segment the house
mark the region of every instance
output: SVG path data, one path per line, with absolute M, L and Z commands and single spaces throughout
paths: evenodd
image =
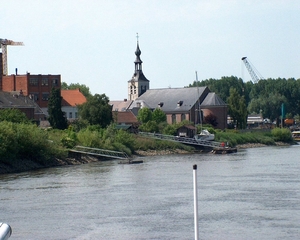
M 118 112 L 123 111 L 128 111 L 128 110 L 130 106 L 133 102 L 133 100 L 129 100 L 129 101 L 126 99 L 122 100 L 124 101 L 111 101 L 108 103 L 112 106 L 112 110 L 113 112 L 118 111 Z
M 159 108 L 166 114 L 168 123 L 171 124 L 180 122 L 186 120 L 199 124 L 203 122 L 205 117 L 210 114 L 214 115 L 217 119 L 217 128 L 223 129 L 227 127 L 227 105 L 222 99 L 212 92 L 206 87 L 193 87 L 191 88 L 175 88 L 153 89 L 148 90 L 131 104 L 130 109 L 134 109 L 138 108 L 147 107 L 151 109 Z M 200 102 L 200 108 L 198 107 Z
M 113 111 L 113 117 L 114 121 L 117 125 L 115 126 L 119 129 L 122 129 L 127 130 L 131 132 L 137 132 L 138 126 L 139 124 L 136 116 L 130 111 Z
M 11 93 L 0 91 L 0 109 L 17 109 L 24 113 L 27 117 L 28 119 L 33 120 L 39 120 L 44 118 L 44 115 L 42 111 L 38 105 L 31 99 L 27 96 L 25 96 L 20 92 L 11 92 Z
M 74 120 L 78 118 L 78 108 L 77 106 L 82 104 L 86 102 L 87 101 L 86 98 L 79 89 L 74 89 L 76 90 L 61 90 L 62 104 L 62 110 L 65 114 L 68 120 Z
M 247 118 L 247 124 L 248 128 L 251 128 L 258 127 L 264 123 L 264 120 L 262 115 L 260 114 L 249 114 Z
M 187 126 L 183 126 L 177 129 L 177 136 L 181 137 L 185 137 L 192 138 L 196 135 L 197 131 L 196 127 L 195 127 L 191 125 L 185 125 Z

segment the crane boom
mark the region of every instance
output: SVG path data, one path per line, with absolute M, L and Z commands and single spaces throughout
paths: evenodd
M 24 45 L 23 42 L 16 42 L 11 40 L 5 39 L 1 39 L 0 37 L 0 48 L 2 48 L 2 59 L 3 69 L 3 73 L 1 74 L 6 75 L 8 74 L 7 59 L 7 46 L 10 45 L 16 46 L 20 46 Z
M 263 80 L 264 79 L 254 67 L 250 63 L 247 59 L 247 57 L 243 57 L 241 60 L 243 61 L 252 79 L 253 83 L 257 83 L 259 80 Z

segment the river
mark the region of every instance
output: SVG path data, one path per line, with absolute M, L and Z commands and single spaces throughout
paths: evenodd
M 143 158 L 144 163 L 133 165 L 121 165 L 116 160 L 79 165 L 38 170 L 15 174 L 0 175 L 0 221 L 9 224 L 13 231 L 11 239 L 65 240 L 70 239 L 183 239 L 194 239 L 193 172 L 193 165 L 197 163 L 198 189 L 199 238 L 216 240 L 221 239 L 231 240 L 242 239 L 300 239 L 300 145 L 284 147 L 266 147 L 241 150 L 236 153 L 224 155 L 208 154 L 152 156 Z

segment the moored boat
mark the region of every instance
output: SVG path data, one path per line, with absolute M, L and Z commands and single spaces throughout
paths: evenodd
M 300 141 L 300 131 L 293 131 L 292 134 L 293 140 L 296 141 Z
M 200 133 L 200 134 L 195 135 L 194 137 L 196 141 L 213 141 L 215 139 L 215 135 L 210 133 L 207 129 L 203 129 Z

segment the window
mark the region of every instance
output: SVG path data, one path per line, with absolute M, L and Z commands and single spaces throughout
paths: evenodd
M 72 112 L 69 112 L 69 118 L 72 119 Z
M 48 86 L 48 78 L 43 78 L 42 81 L 42 86 Z
M 185 114 L 181 114 L 181 121 L 182 121 L 186 119 L 186 115 Z
M 29 96 L 29 98 L 35 101 L 38 101 L 39 99 L 39 94 L 37 93 L 30 93 Z
M 75 118 L 78 118 L 78 112 L 75 112 Z
M 52 82 L 52 86 L 58 86 L 58 79 L 53 79 Z
M 49 93 L 42 93 L 42 100 L 44 101 L 48 101 L 49 95 Z
M 32 86 L 37 86 L 38 84 L 38 79 L 36 78 L 30 78 L 29 80 L 29 84 Z
M 176 115 L 174 114 L 172 114 L 172 124 L 176 123 Z

